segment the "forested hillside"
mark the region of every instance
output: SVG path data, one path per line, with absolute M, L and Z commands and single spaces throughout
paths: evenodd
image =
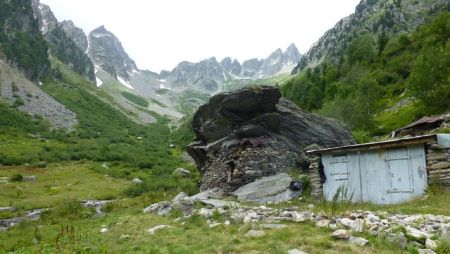
M 326 60 L 314 69 L 305 69 L 290 80 L 283 87 L 283 94 L 304 109 L 317 112 L 322 115 L 338 119 L 349 125 L 362 140 L 364 136 L 383 135 L 403 125 L 424 115 L 442 113 L 450 109 L 450 46 L 449 42 L 450 30 L 450 15 L 448 11 L 444 11 L 429 22 L 419 27 L 415 31 L 391 37 L 388 33 L 374 34 L 368 33 L 359 35 L 349 43 L 344 52 L 341 61 L 336 65 Z
M 47 54 L 47 45 L 39 30 L 38 22 L 34 17 L 30 1 L 23 0 L 13 1 L 0 1 L 0 58 L 3 58 L 2 55 L 6 56 L 7 60 L 24 72 L 28 78 L 35 81 L 48 72 L 50 65 Z

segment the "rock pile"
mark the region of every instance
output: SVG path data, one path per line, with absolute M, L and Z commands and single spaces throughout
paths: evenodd
M 288 226 L 284 222 L 295 222 L 300 223 L 305 222 L 314 223 L 317 227 L 328 228 L 334 231 L 330 235 L 337 239 L 344 240 L 359 246 L 363 246 L 369 243 L 369 240 L 353 235 L 364 232 L 387 240 L 393 243 L 402 249 L 406 249 L 408 245 L 413 245 L 424 251 L 432 251 L 436 249 L 438 245 L 439 239 L 450 241 L 450 217 L 439 215 L 413 215 L 393 214 L 385 212 L 357 211 L 347 213 L 341 216 L 328 216 L 323 213 L 317 213 L 312 210 L 313 206 L 305 210 L 301 210 L 299 207 L 279 208 L 273 208 L 265 206 L 223 206 L 215 207 L 211 205 L 198 209 L 192 207 L 189 212 L 184 213 L 184 217 L 179 218 L 174 221 L 181 223 L 194 215 L 202 216 L 207 220 L 211 227 L 215 227 L 221 225 L 227 226 L 232 222 L 238 224 L 251 225 L 251 229 L 246 236 L 251 238 L 264 236 L 264 230 L 271 229 L 282 229 Z M 214 221 L 214 214 L 220 214 L 224 222 Z M 162 202 L 149 207 L 164 207 Z M 183 194 L 177 195 L 184 198 L 191 198 Z M 159 214 L 161 210 L 154 209 L 153 212 Z
M 193 129 L 197 139 L 188 148 L 188 152 L 194 159 L 198 168 L 202 174 L 201 191 L 218 187 L 226 192 L 230 192 L 263 176 L 269 176 L 295 169 L 307 169 L 309 162 L 303 152 L 302 147 L 313 144 L 325 147 L 354 144 L 354 140 L 347 129 L 338 122 L 305 112 L 297 107 L 291 102 L 282 98 L 280 92 L 277 88 L 265 86 L 246 88 L 237 91 L 218 94 L 212 97 L 209 102 L 199 108 L 193 118 Z

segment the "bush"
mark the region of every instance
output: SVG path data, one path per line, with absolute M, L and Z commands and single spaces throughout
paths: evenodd
M 23 176 L 20 174 L 15 174 L 10 177 L 10 181 L 15 182 L 19 182 L 23 181 Z

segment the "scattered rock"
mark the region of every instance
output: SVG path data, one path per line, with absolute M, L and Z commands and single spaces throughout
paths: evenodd
M 133 184 L 141 184 L 144 182 L 142 180 L 138 178 L 134 178 L 132 181 Z
M 447 224 L 447 225 L 443 227 L 442 232 L 442 238 L 445 240 L 450 242 L 450 224 Z
M 191 214 L 191 213 L 195 207 L 194 201 L 193 201 L 191 197 L 189 197 L 186 193 L 182 192 L 180 193 L 172 199 L 172 204 L 173 208 L 181 210 L 185 216 Z
M 306 252 L 296 249 L 292 249 L 288 251 L 288 254 L 308 254 Z
M 335 231 L 330 235 L 333 237 L 337 239 L 349 239 L 351 235 L 350 231 L 342 229 L 339 229 Z
M 146 213 L 154 213 L 158 215 L 163 216 L 169 214 L 172 210 L 171 204 L 170 203 L 166 201 L 161 201 L 163 202 L 156 203 L 149 206 L 143 209 L 143 212 Z
M 406 249 L 408 242 L 408 241 L 405 235 L 401 232 L 399 232 L 399 233 L 387 236 L 387 240 L 390 242 L 394 244 L 400 248 L 402 249 Z
M 287 225 L 283 224 L 261 224 L 261 228 L 266 229 L 282 229 L 287 227 Z
M 366 239 L 359 237 L 354 237 L 352 236 L 348 239 L 349 243 L 354 244 L 360 246 L 364 246 L 368 243 L 370 242 Z
M 406 232 L 407 236 L 411 238 L 420 242 L 425 242 L 426 239 L 430 237 L 428 234 L 422 231 L 412 227 L 408 226 L 404 229 L 406 229 Z
M 173 173 L 174 175 L 178 175 L 184 177 L 188 177 L 190 175 L 190 171 L 186 169 L 182 168 L 177 168 Z
M 123 239 L 128 239 L 132 237 L 129 235 L 122 235 L 118 238 L 122 240 Z
M 434 250 L 433 251 L 437 249 L 438 245 L 437 243 L 429 238 L 427 238 L 425 242 L 425 247 L 428 249 Z
M 321 228 L 328 227 L 330 223 L 330 220 L 326 219 L 322 219 L 324 220 L 319 220 L 316 224 L 316 226 Z
M 37 180 L 37 176 L 33 176 L 35 175 L 31 176 L 23 176 L 23 180 L 21 181 L 28 182 L 33 182 Z
M 249 230 L 244 236 L 248 238 L 258 238 L 262 237 L 266 235 L 264 231 L 260 230 Z
M 217 227 L 218 226 L 222 224 L 223 223 L 219 223 L 215 222 L 217 223 L 212 223 L 208 226 L 211 228 Z
M 12 207 L 0 207 L 0 212 L 12 211 L 16 210 Z
M 301 194 L 301 191 L 293 191 L 289 189 L 290 184 L 292 180 L 287 173 L 283 173 L 272 176 L 261 178 L 253 182 L 243 186 L 232 193 L 237 196 L 239 201 L 245 201 L 261 203 L 266 203 L 271 202 L 276 203 L 290 200 L 291 199 L 297 197 Z
M 421 254 L 436 254 L 433 250 L 427 249 L 418 249 L 418 253 Z
M 367 219 L 372 223 L 379 222 L 380 220 L 381 219 L 377 216 L 371 213 L 367 215 Z
M 172 226 L 166 225 L 159 225 L 154 227 L 153 227 L 147 230 L 148 233 L 152 235 L 153 235 L 158 231 L 163 230 L 161 229 L 172 228 Z
M 233 207 L 239 207 L 240 205 L 240 203 L 232 201 L 228 201 L 217 199 L 201 199 L 203 200 L 198 200 L 202 203 L 216 208 Z

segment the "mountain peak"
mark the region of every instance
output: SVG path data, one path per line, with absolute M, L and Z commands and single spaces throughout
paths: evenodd
M 106 29 L 104 25 L 102 25 L 91 31 L 88 37 L 89 45 L 88 53 L 94 63 L 115 78 L 119 77 L 127 81 L 130 80 L 130 74 L 138 70 L 138 69 L 134 61 L 127 54 L 118 38 L 111 32 Z

